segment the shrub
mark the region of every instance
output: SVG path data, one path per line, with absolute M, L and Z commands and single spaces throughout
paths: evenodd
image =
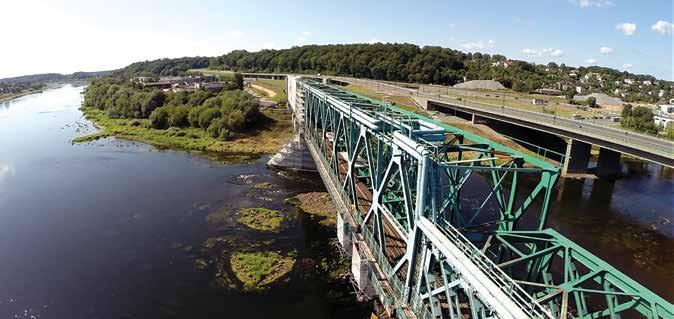
M 242 111 L 238 110 L 234 110 L 229 114 L 227 122 L 227 126 L 233 130 L 234 131 L 241 131 L 246 125 L 246 119 Z
M 219 109 L 215 108 L 209 108 L 204 110 L 199 114 L 198 119 L 199 127 L 204 128 L 204 129 L 208 128 L 215 119 L 220 117 L 221 113 Z
M 207 134 L 208 132 L 210 136 L 214 138 L 220 138 L 222 130 L 228 130 L 227 123 L 227 119 L 225 118 L 219 118 L 215 120 L 214 120 L 207 129 Z
M 164 129 L 168 128 L 169 120 L 170 115 L 168 111 L 165 107 L 161 107 L 156 109 L 151 113 L 150 117 L 150 124 L 152 128 L 159 129 Z
M 188 116 L 190 111 L 188 107 L 184 105 L 182 105 L 175 107 L 175 108 L 169 119 L 169 124 L 170 126 L 181 127 L 185 127 L 189 125 Z
M 190 110 L 188 114 L 188 121 L 190 126 L 193 127 L 200 127 L 199 124 L 199 116 L 201 112 L 206 109 L 203 107 L 195 107 L 191 109 Z

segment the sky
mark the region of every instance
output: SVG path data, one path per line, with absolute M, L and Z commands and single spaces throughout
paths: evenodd
M 537 63 L 557 62 L 573 66 L 600 65 L 641 74 L 651 74 L 661 79 L 674 80 L 672 0 L 533 0 L 487 1 L 444 0 L 388 1 L 315 1 L 203 0 L 198 1 L 90 0 L 0 0 L 0 39 L 0 78 L 29 74 L 53 72 L 64 73 L 118 69 L 133 62 L 166 57 L 197 56 L 214 56 L 238 49 L 253 51 L 265 48 L 280 49 L 309 44 L 393 42 L 447 47 L 467 52 L 484 52 Z

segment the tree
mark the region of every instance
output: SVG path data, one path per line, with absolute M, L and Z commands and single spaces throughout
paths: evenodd
M 576 91 L 572 89 L 568 89 L 565 91 L 565 95 L 567 102 L 572 103 L 574 99 Z
M 185 105 L 181 105 L 174 107 L 173 112 L 170 116 L 169 121 L 169 126 L 176 127 L 185 127 L 190 124 L 188 119 L 189 113 L 189 107 Z
M 168 111 L 165 107 L 161 107 L 156 109 L 152 112 L 152 113 L 149 118 L 150 119 L 151 127 L 157 129 L 166 129 L 168 128 L 169 120 L 170 115 Z
M 235 82 L 239 90 L 243 90 L 244 86 L 244 82 L 243 75 L 240 73 L 238 72 L 234 74 L 234 76 Z
M 593 108 L 597 107 L 596 98 L 591 96 L 589 97 L 588 97 L 586 102 L 588 107 Z

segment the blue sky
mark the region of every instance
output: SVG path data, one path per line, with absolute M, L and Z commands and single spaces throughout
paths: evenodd
M 624 0 L 428 1 L 403 1 L 393 0 L 386 2 L 350 1 L 224 1 L 204 0 L 197 2 L 168 0 L 162 1 L 115 1 L 114 5 L 102 0 L 22 0 L 3 4 L 0 13 L 0 30 L 7 30 L 3 43 L 13 43 L 1 50 L 0 77 L 46 72 L 67 72 L 119 68 L 138 60 L 191 55 L 217 55 L 236 49 L 286 48 L 296 45 L 309 44 L 383 42 L 407 42 L 422 45 L 435 45 L 466 51 L 503 54 L 507 57 L 541 63 L 552 61 L 569 65 L 601 65 L 637 73 L 645 73 L 669 80 L 673 79 L 672 0 L 628 1 Z

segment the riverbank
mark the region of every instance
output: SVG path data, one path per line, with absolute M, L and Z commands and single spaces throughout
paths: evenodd
M 18 93 L 0 94 L 0 103 L 8 102 L 8 101 L 32 94 L 39 93 L 43 92 L 43 89 L 31 89 Z
M 148 119 L 112 119 L 106 115 L 104 111 L 94 108 L 81 107 L 81 109 L 87 119 L 93 122 L 99 131 L 93 134 L 79 137 L 72 140 L 73 143 L 82 143 L 112 136 L 120 138 L 142 142 L 161 148 L 166 148 L 210 152 L 228 155 L 258 156 L 277 152 L 286 142 L 292 138 L 292 115 L 285 110 L 269 109 L 260 109 L 265 118 L 258 126 L 229 141 L 223 141 L 213 137 L 203 129 L 197 128 L 182 128 L 172 127 L 166 130 L 152 129 Z

